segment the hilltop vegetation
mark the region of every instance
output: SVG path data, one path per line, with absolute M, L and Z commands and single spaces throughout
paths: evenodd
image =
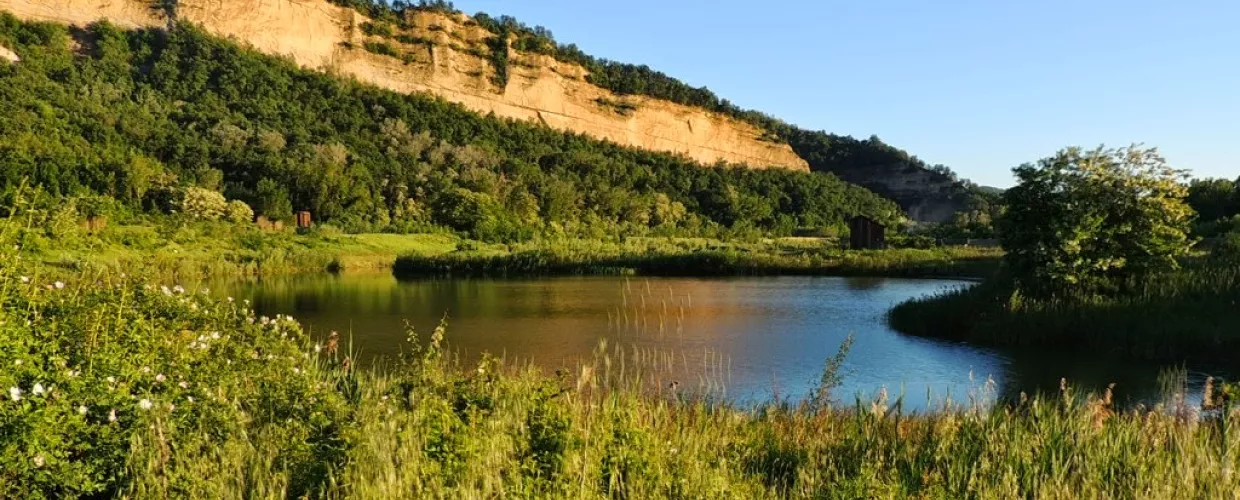
M 495 68 L 497 85 L 502 89 L 508 80 L 509 48 L 525 53 L 550 56 L 559 61 L 578 65 L 586 69 L 589 83 L 621 95 L 638 95 L 651 97 L 727 115 L 755 126 L 764 131 L 770 139 L 785 142 L 816 171 L 833 173 L 850 182 L 858 183 L 888 197 L 898 196 L 897 201 L 906 207 L 918 201 L 888 189 L 877 178 L 912 171 L 925 171 L 932 182 L 944 187 L 947 197 L 961 207 L 983 192 L 969 181 L 959 178 L 945 165 L 930 165 L 902 150 L 885 143 L 875 136 L 864 139 L 802 129 L 759 111 L 744 109 L 717 95 L 706 87 L 694 87 L 646 65 L 628 64 L 591 56 L 574 44 L 558 43 L 550 30 L 541 26 L 531 27 L 510 16 L 493 17 L 485 13 L 476 13 L 468 22 L 482 27 L 494 35 L 489 46 L 492 53 L 486 56 Z M 358 10 L 374 20 L 367 28 L 370 34 L 393 34 L 393 28 L 410 29 L 411 12 L 427 11 L 456 16 L 462 14 L 452 3 L 441 0 L 423 0 L 419 2 L 384 2 L 377 0 L 328 0 L 333 3 Z M 391 46 L 376 47 L 376 52 L 387 53 Z
M 525 123 L 482 117 L 439 99 L 386 91 L 298 68 L 293 63 L 246 50 L 182 23 L 170 30 L 123 31 L 103 22 L 78 31 L 54 24 L 26 23 L 0 13 L 0 43 L 21 55 L 21 63 L 0 65 L 0 193 L 10 193 L 24 182 L 53 196 L 97 195 L 116 203 L 91 203 L 100 216 L 111 210 L 166 212 L 180 208 L 187 187 L 203 188 L 249 204 L 257 215 L 286 220 L 293 210 L 311 210 L 316 218 L 351 232 L 377 231 L 408 232 L 447 228 L 473 238 L 490 241 L 520 241 L 539 236 L 790 234 L 799 229 L 837 230 L 848 216 L 863 214 L 892 223 L 901 216 L 895 203 L 829 175 L 723 166 L 705 168 L 680 157 L 628 148 Z

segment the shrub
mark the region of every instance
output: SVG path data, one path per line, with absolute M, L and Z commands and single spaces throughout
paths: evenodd
M 218 192 L 196 187 L 191 187 L 184 190 L 179 205 L 181 213 L 192 218 L 211 220 L 218 220 L 226 214 L 229 208 L 225 197 Z
M 233 200 L 228 202 L 225 211 L 225 217 L 228 221 L 240 224 L 250 223 L 254 221 L 254 211 L 249 205 L 242 201 L 238 200 Z

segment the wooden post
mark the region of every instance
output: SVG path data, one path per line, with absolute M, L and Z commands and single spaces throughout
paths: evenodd
M 312 226 L 311 214 L 309 211 L 299 211 L 296 216 L 298 229 L 308 229 Z

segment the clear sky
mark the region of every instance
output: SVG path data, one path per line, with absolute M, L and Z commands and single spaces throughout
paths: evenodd
M 757 109 L 803 127 L 863 137 L 873 134 L 929 162 L 945 164 L 981 185 L 1010 186 L 1010 167 L 1047 156 L 1063 146 L 1121 146 L 1136 142 L 1158 147 L 1175 167 L 1191 169 L 1196 176 L 1240 177 L 1240 0 L 838 0 L 745 2 L 730 0 L 457 0 L 454 5 L 467 13 L 509 14 L 529 25 L 545 25 L 560 42 L 576 43 L 589 54 L 619 61 L 648 65 L 695 86 L 705 86 L 742 107 Z

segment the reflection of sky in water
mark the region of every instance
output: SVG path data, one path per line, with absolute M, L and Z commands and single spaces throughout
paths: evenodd
M 857 394 L 869 397 L 885 387 L 893 399 L 903 393 L 907 408 L 919 409 L 950 394 L 955 402 L 967 402 L 991 376 L 998 386 L 988 397 L 1056 390 L 1061 376 L 1086 389 L 1100 389 L 1116 381 L 1119 401 L 1156 398 L 1160 366 L 1040 353 L 996 351 L 900 335 L 885 325 L 885 311 L 904 300 L 958 285 L 952 281 L 811 277 L 688 279 L 591 277 L 524 280 L 436 280 L 400 282 L 387 275 L 347 275 L 339 277 L 311 276 L 218 288 L 253 301 L 261 314 L 293 314 L 319 336 L 333 330 L 352 334 L 354 345 L 366 356 L 393 354 L 403 348 L 405 320 L 412 322 L 424 341 L 442 317 L 449 316 L 448 342 L 468 360 L 488 351 L 512 361 L 531 362 L 548 369 L 570 367 L 590 358 L 603 338 L 612 346 L 613 372 L 623 366 L 628 376 L 639 366 L 660 385 L 675 379 L 684 387 L 725 387 L 727 398 L 740 402 L 765 401 L 774 395 L 795 399 L 806 395 L 820 377 L 824 365 L 850 333 L 856 340 L 843 368 L 843 385 L 835 394 L 846 403 Z M 614 349 L 625 352 L 622 364 Z

